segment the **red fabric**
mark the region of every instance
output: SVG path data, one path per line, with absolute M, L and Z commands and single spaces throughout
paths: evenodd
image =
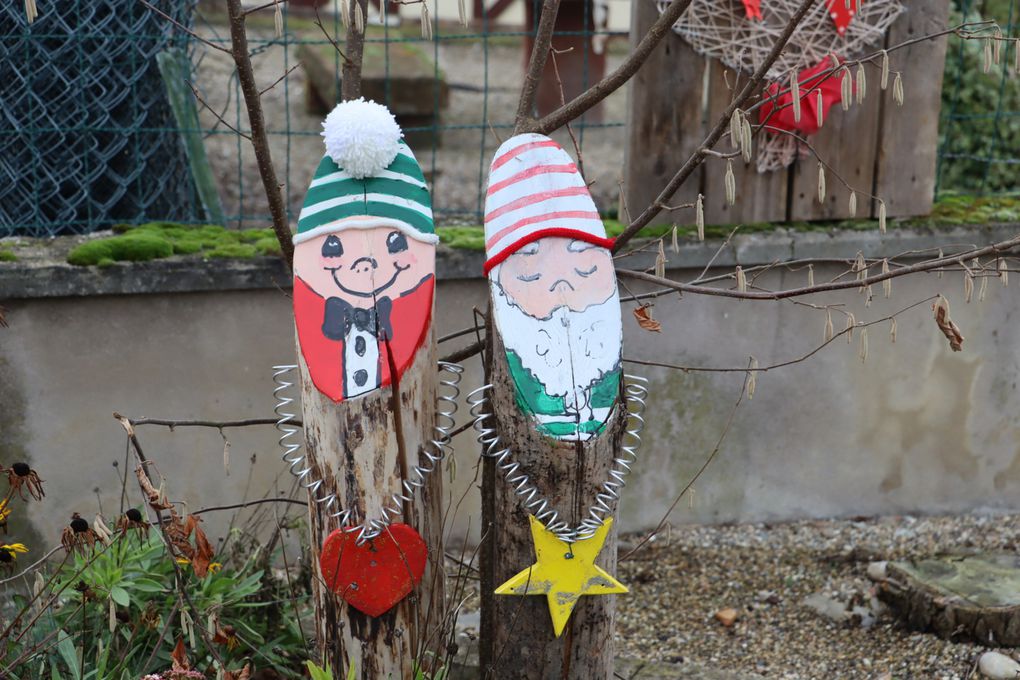
M 587 232 L 566 228 L 551 228 L 537 231 L 515 242 L 495 256 L 486 261 L 483 268 L 484 275 L 488 275 L 489 271 L 527 244 L 546 237 L 561 237 L 575 239 L 594 244 L 612 250 L 616 239 L 597 237 Z
M 312 381 L 320 392 L 337 402 L 343 400 L 343 342 L 329 339 L 322 332 L 325 300 L 299 278 L 295 276 L 293 295 L 295 319 L 301 352 L 308 366 Z M 431 276 L 413 291 L 392 301 L 391 322 L 394 338 L 387 343 L 379 343 L 381 387 L 391 384 L 391 377 L 386 344 L 392 354 L 399 378 L 412 362 L 417 351 L 424 343 L 429 329 L 435 278 Z
M 743 4 L 745 9 L 747 19 L 752 20 L 762 20 L 761 6 L 761 0 L 743 0 Z
M 846 33 L 847 29 L 853 18 L 857 14 L 861 0 L 849 0 L 849 9 L 847 0 L 827 0 L 827 6 L 831 17 L 835 25 L 838 34 L 842 36 Z
M 832 68 L 832 59 L 827 57 L 814 67 L 800 71 L 798 75 L 801 97 L 801 114 L 799 123 L 795 119 L 792 104 L 793 98 L 789 90 L 789 82 L 773 82 L 766 90 L 766 98 L 759 112 L 759 121 L 770 127 L 797 133 L 806 136 L 816 133 L 819 129 L 817 122 L 817 92 L 821 90 L 822 96 L 823 118 L 827 117 L 828 111 L 832 105 L 841 102 L 841 85 L 839 72 L 826 76 L 822 74 Z M 775 97 L 782 89 L 783 93 Z

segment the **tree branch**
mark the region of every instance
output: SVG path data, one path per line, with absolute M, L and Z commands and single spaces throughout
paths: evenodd
M 673 0 L 651 27 L 634 50 L 615 71 L 570 101 L 539 120 L 530 122 L 522 128 L 518 117 L 517 132 L 538 132 L 546 134 L 579 117 L 622 86 L 634 75 L 650 54 L 692 2 L 692 0 Z
M 346 49 L 346 54 L 341 53 L 345 59 L 342 67 L 341 94 L 342 101 L 346 101 L 359 98 L 361 93 L 362 70 L 364 46 L 364 33 L 358 30 L 358 23 L 354 19 L 356 8 L 360 8 L 362 18 L 361 28 L 364 29 L 364 21 L 367 17 L 368 0 L 352 0 L 350 7 L 351 16 L 347 18 Z
M 244 13 L 241 7 L 241 0 L 226 0 L 232 45 L 231 53 L 235 63 L 251 127 L 251 137 L 263 185 L 273 220 L 273 230 L 280 244 L 282 256 L 288 267 L 292 267 L 294 249 L 284 201 L 272 159 L 267 134 L 267 130 L 258 87 L 256 83 L 247 42 Z
M 713 148 L 729 125 L 732 116 L 754 93 L 763 82 L 768 71 L 782 53 L 796 28 L 817 0 L 803 0 L 776 41 L 767 57 L 718 119 L 713 129 L 705 140 L 684 164 L 669 182 L 653 203 L 646 208 L 624 231 L 616 240 L 614 250 L 616 252 L 661 211 L 663 206 L 703 162 L 709 150 Z M 652 30 L 659 26 L 657 21 Z M 674 0 L 675 4 L 684 0 Z
M 1000 255 L 1016 248 L 1020 247 L 1020 235 L 1008 240 L 964 252 L 956 255 L 934 259 L 856 280 L 838 281 L 778 291 L 742 291 L 682 283 L 638 271 L 617 269 L 618 276 L 640 280 L 683 292 L 705 295 L 742 299 L 761 300 L 779 300 L 830 291 L 860 288 L 904 275 L 942 268 L 948 265 L 961 264 L 966 260 L 991 255 Z
M 514 134 L 527 131 L 525 127 L 530 123 L 534 122 L 531 116 L 538 88 L 551 47 L 551 43 L 556 19 L 558 14 L 560 0 L 544 0 L 536 33 L 535 39 L 519 101 L 515 122 Z

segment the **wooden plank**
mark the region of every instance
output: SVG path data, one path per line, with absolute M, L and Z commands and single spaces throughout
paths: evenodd
M 888 89 L 883 94 L 879 148 L 875 174 L 874 194 L 885 201 L 889 217 L 929 214 L 933 204 L 938 143 L 938 127 L 947 38 L 942 37 L 933 41 L 925 41 L 890 54 L 891 69 L 904 72 L 905 105 L 900 107 L 892 100 L 892 74 Z M 907 10 L 891 27 L 887 40 L 892 45 L 944 29 L 948 20 L 949 0 L 903 0 Z
M 880 89 L 880 73 L 877 69 L 866 66 L 865 100 L 859 106 L 852 97 L 850 109 L 844 112 L 841 104 L 834 104 L 830 109 L 821 130 L 807 138 L 820 157 L 833 169 L 826 172 L 826 193 L 824 203 L 818 202 L 818 159 L 812 154 L 799 158 L 791 169 L 792 175 L 789 219 L 805 221 L 843 219 L 850 218 L 849 203 L 850 191 L 836 176 L 842 177 L 857 193 L 857 217 L 868 217 L 870 213 L 870 193 L 873 185 L 882 105 L 882 93 Z M 851 72 L 856 85 L 857 69 L 852 67 Z
M 784 221 L 786 216 L 788 178 L 786 169 L 763 173 L 757 173 L 756 160 L 753 154 L 751 163 L 745 164 L 741 156 L 733 159 L 733 168 L 736 186 L 736 203 L 730 206 L 726 200 L 725 181 L 726 161 L 710 157 L 706 162 L 704 172 L 705 219 L 707 224 L 741 224 L 770 221 Z M 710 60 L 708 106 L 705 125 L 712 127 L 732 101 L 733 90 L 737 84 L 735 72 L 716 60 Z M 716 151 L 729 152 L 733 149 L 728 136 L 716 147 Z M 740 83 L 746 82 L 747 75 L 741 74 Z
M 621 220 L 636 216 L 654 201 L 673 175 L 696 149 L 704 137 L 702 97 L 705 67 L 705 60 L 677 35 L 670 32 L 652 52 L 632 80 L 630 88 L 625 160 L 624 193 L 626 209 L 621 205 Z M 632 2 L 631 46 L 644 35 L 659 15 L 653 1 Z M 699 192 L 701 173 L 699 169 L 672 198 L 670 204 L 694 202 Z M 693 212 L 685 209 L 674 214 L 664 210 L 652 220 L 652 224 L 694 223 Z

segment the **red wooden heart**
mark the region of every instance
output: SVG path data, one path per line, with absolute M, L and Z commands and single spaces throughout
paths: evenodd
M 841 36 L 845 34 L 850 23 L 859 10 L 861 0 L 827 0 L 827 5 L 838 34 Z
M 427 548 L 419 534 L 407 524 L 397 523 L 391 525 L 375 538 L 357 545 L 358 532 L 338 529 L 331 533 L 324 542 L 320 557 L 320 566 L 325 583 L 351 606 L 372 617 L 378 617 L 389 610 L 410 593 L 421 580 L 426 562 Z

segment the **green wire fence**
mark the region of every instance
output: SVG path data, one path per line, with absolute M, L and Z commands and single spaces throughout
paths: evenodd
M 182 26 L 214 44 L 230 45 L 225 15 L 218 0 L 152 0 L 152 4 L 175 20 L 177 27 L 136 0 L 63 0 L 39 3 L 40 16 L 29 25 L 21 2 L 3 3 L 0 12 L 0 237 L 90 233 L 120 223 L 171 221 L 245 227 L 266 226 L 270 220 L 251 145 L 240 135 L 249 132 L 246 114 L 231 58 L 190 35 Z M 495 148 L 510 133 L 526 55 L 541 0 L 519 0 L 530 5 L 527 21 L 509 24 L 476 2 L 467 28 L 455 21 L 458 0 L 429 0 L 432 39 L 422 39 L 420 21 L 405 8 L 399 26 L 392 22 L 395 5 L 384 1 L 366 23 L 366 93 L 391 105 L 432 184 L 436 218 L 441 225 L 480 224 L 488 163 Z M 346 29 L 333 3 L 320 5 L 319 21 L 311 9 L 281 4 L 282 32 L 277 34 L 273 7 L 249 16 L 249 40 L 259 85 L 267 89 L 263 99 L 273 154 L 291 220 L 295 221 L 311 174 L 321 154 L 320 122 L 338 96 L 341 59 L 330 40 L 341 42 Z M 1020 79 L 1013 76 L 1015 43 L 1005 44 L 1001 61 L 984 73 L 982 44 L 950 39 L 943 90 L 937 192 L 998 193 L 1015 192 L 1020 174 Z M 623 161 L 626 92 L 621 90 L 560 138 L 565 147 L 580 149 L 595 199 L 606 215 L 615 212 Z M 581 14 L 556 39 L 575 48 L 558 56 L 566 98 L 598 79 L 624 57 L 627 41 L 593 16 L 598 6 L 590 2 L 563 3 Z M 956 19 L 992 18 L 999 21 L 1005 37 L 1017 38 L 1017 0 L 952 0 Z

